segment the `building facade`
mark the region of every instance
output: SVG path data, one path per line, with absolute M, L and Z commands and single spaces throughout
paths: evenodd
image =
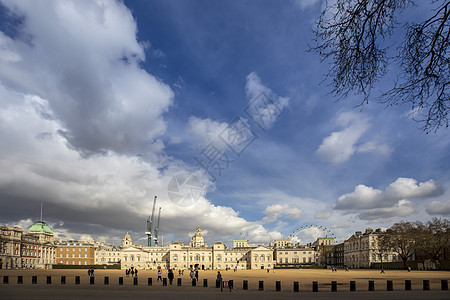
M 398 256 L 394 253 L 386 251 L 386 252 L 381 251 L 378 241 L 379 236 L 382 232 L 381 229 L 372 230 L 371 228 L 367 228 L 364 233 L 357 231 L 348 239 L 344 243 L 344 265 L 353 268 L 370 268 L 373 263 L 392 262 L 400 261 L 399 260 Z
M 0 226 L 0 269 L 16 269 L 20 268 L 27 269 L 50 269 L 55 262 L 56 248 L 54 244 L 54 235 L 52 229 L 42 221 L 38 221 L 29 228 L 25 234 L 24 234 L 22 229 L 18 227 L 4 226 Z
M 66 241 L 62 242 L 56 243 L 57 248 L 56 253 L 56 261 L 58 264 L 71 265 L 78 265 L 87 266 L 95 264 L 95 247 L 93 243 L 81 241 Z

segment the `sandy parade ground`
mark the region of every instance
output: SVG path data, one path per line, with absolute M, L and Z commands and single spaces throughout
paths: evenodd
M 176 270 L 173 285 L 163 286 L 162 282 L 157 280 L 157 271 L 139 270 L 138 285 L 133 284 L 133 278 L 125 276 L 125 271 L 95 269 L 95 283 L 91 285 L 87 270 L 1 270 L 0 299 L 113 299 L 118 298 L 147 299 L 151 298 L 172 299 L 201 298 L 214 299 L 224 298 L 267 299 L 299 297 L 303 299 L 326 299 L 330 298 L 359 299 L 450 299 L 450 291 L 441 291 L 441 280 L 450 280 L 450 272 L 442 271 L 420 271 L 386 270 L 386 274 L 380 274 L 380 270 L 351 270 L 347 272 L 340 269 L 336 272 L 329 270 L 302 269 L 298 270 L 271 270 L 268 274 L 266 270 L 221 271 L 224 280 L 233 280 L 234 288 L 232 292 L 225 288 L 222 293 L 215 286 L 217 271 L 200 271 L 197 286 L 193 287 L 187 270 L 181 277 Z M 319 293 L 312 293 L 312 281 L 317 281 L 319 286 Z M 423 291 L 423 280 L 430 280 L 430 291 Z M 293 293 L 293 281 L 299 282 L 300 293 Z M 405 280 L 411 280 L 412 286 L 412 291 L 405 291 Z M 393 280 L 393 291 L 386 291 L 387 280 Z M 337 281 L 337 292 L 331 292 L 331 281 Z M 356 292 L 350 292 L 350 281 L 356 281 Z M 375 291 L 368 291 L 369 280 L 374 282 Z M 281 292 L 275 291 L 276 281 L 281 281 Z M 248 290 L 243 290 L 243 280 L 248 280 Z M 264 291 L 259 291 L 259 281 L 264 281 Z M 75 276 L 80 276 L 80 284 L 75 285 Z M 32 276 L 37 276 L 37 284 L 32 284 Z M 61 276 L 66 276 L 66 284 L 61 284 Z M 109 284 L 105 286 L 104 281 L 105 276 L 109 277 Z M 182 286 L 176 286 L 180 276 L 182 280 Z M 167 271 L 164 269 L 162 277 L 167 279 Z M 23 283 L 18 283 L 18 277 L 22 275 Z M 51 284 L 47 284 L 47 276 L 51 276 Z M 123 285 L 119 285 L 119 277 L 123 277 Z M 148 278 L 152 278 L 152 286 L 148 286 Z M 203 287 L 204 279 L 207 279 L 208 287 Z M 4 276 L 8 276 L 8 283 L 5 282 Z

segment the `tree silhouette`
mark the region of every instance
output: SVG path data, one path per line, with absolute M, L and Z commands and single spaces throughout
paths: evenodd
M 398 64 L 398 74 L 393 86 L 379 96 L 379 101 L 388 105 L 408 103 L 411 105 L 413 119 L 424 122 L 423 130 L 427 133 L 449 125 L 448 113 L 450 108 L 449 90 L 450 82 L 450 55 L 448 51 L 450 30 L 450 1 L 430 0 L 427 7 L 432 7 L 432 14 L 420 23 L 410 22 L 398 23 L 396 18 L 406 7 L 415 6 L 412 0 L 329 0 L 322 12 L 315 30 L 315 43 L 308 50 L 317 53 L 325 60 L 333 60 L 326 77 L 331 79 L 332 93 L 342 98 L 347 96 L 351 92 L 364 96 L 359 106 L 368 103 L 371 96 L 371 92 L 382 77 L 387 74 L 389 65 L 392 60 Z M 389 44 L 394 42 L 391 38 L 399 27 L 404 27 L 404 37 L 392 56 L 388 56 Z

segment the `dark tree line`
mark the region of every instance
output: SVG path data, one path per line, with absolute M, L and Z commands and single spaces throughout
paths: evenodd
M 450 224 L 449 220 L 440 218 L 435 218 L 427 223 L 417 222 L 403 222 L 396 223 L 379 236 L 379 243 L 380 249 L 387 252 L 392 251 L 396 253 L 402 260 L 405 267 L 408 259 L 414 258 L 418 261 L 424 261 L 428 259 L 432 260 L 439 269 L 440 261 L 444 259 L 450 259 L 450 257 L 445 257 L 446 250 L 450 252 Z
M 388 105 L 410 103 L 413 117 L 417 120 L 424 122 L 423 128 L 426 132 L 435 131 L 443 126 L 448 127 L 449 123 L 448 114 L 450 107 L 450 55 L 449 51 L 450 19 L 450 8 L 449 1 L 437 0 L 424 1 L 418 9 L 433 7 L 432 13 L 424 20 L 406 22 L 399 24 L 397 18 L 405 8 L 416 6 L 413 0 L 329 0 L 317 23 L 314 45 L 310 46 L 310 51 L 318 53 L 323 59 L 332 62 L 326 78 L 331 79 L 332 93 L 342 98 L 352 92 L 363 95 L 362 105 L 369 102 L 372 91 L 380 79 L 388 73 L 391 62 L 396 62 L 399 69 L 397 79 L 389 90 L 382 92 L 379 101 Z M 404 36 L 397 46 L 392 38 L 398 28 L 404 28 Z

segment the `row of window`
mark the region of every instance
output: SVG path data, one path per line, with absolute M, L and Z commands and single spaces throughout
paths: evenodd
M 74 261 L 72 261 L 72 265 L 76 265 L 76 262 Z M 82 262 L 80 261 L 78 261 L 78 265 L 82 265 Z M 65 264 L 68 265 L 70 264 L 69 261 L 68 262 L 67 260 Z M 84 261 L 84 265 L 87 265 L 87 261 Z M 65 263 L 62 261 L 60 261 L 60 264 L 64 264 Z
M 70 258 L 70 254 L 66 254 L 66 258 Z M 76 258 L 76 254 L 72 254 L 72 258 Z M 78 254 L 78 258 L 81 258 L 82 256 L 82 254 Z M 60 258 L 63 258 L 64 257 L 63 254 L 60 254 Z M 84 258 L 88 258 L 87 253 L 86 255 L 85 253 Z

